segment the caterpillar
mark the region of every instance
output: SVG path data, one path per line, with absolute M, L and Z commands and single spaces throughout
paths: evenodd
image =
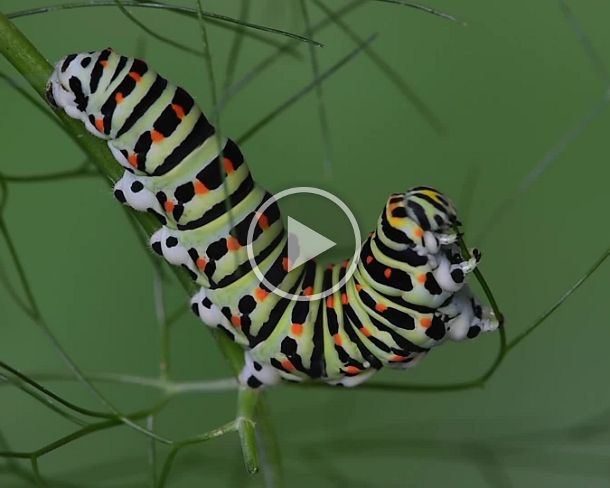
M 254 181 L 238 146 L 231 139 L 221 138 L 189 94 L 153 71 L 144 61 L 120 55 L 109 48 L 100 51 L 70 54 L 57 63 L 47 86 L 47 101 L 81 122 L 96 137 L 104 139 L 124 173 L 114 186 L 114 195 L 121 203 L 156 216 L 162 225 L 150 238 L 151 248 L 170 263 L 185 269 L 201 289 L 191 300 L 192 310 L 206 324 L 219 329 L 245 349 L 245 364 L 239 378 L 242 384 L 255 388 L 285 380 L 298 382 L 311 379 L 342 386 L 356 386 L 382 367 L 408 368 L 418 363 L 432 348 L 448 340 L 459 341 L 499 327 L 491 308 L 478 302 L 464 280 L 476 267 L 481 255 L 475 249 L 467 260 L 459 250 L 455 228 L 459 223 L 454 205 L 440 191 L 422 186 L 389 195 L 374 230 L 363 243 L 352 275 L 345 280 L 349 261 L 325 267 L 312 260 L 295 269 L 290 269 L 286 232 L 274 197 Z M 259 280 L 245 250 L 250 243 L 254 261 L 265 280 Z M 336 291 L 322 299 L 308 299 L 343 281 Z M 275 287 L 299 297 L 298 301 L 273 293 Z M 246 242 L 251 228 L 251 243 Z

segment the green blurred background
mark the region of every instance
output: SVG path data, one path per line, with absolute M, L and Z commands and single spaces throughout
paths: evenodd
M 298 185 L 317 186 L 337 194 L 354 210 L 364 232 L 371 229 L 388 194 L 422 184 L 440 187 L 463 209 L 468 243 L 483 248 L 482 268 L 506 315 L 509 338 L 520 332 L 545 310 L 604 252 L 609 242 L 608 135 L 610 115 L 602 99 L 610 83 L 604 68 L 592 61 L 579 37 L 586 32 L 602 63 L 610 62 L 609 3 L 569 2 L 582 33 L 556 1 L 435 1 L 433 5 L 466 21 L 466 26 L 407 8 L 369 0 L 342 19 L 363 38 L 378 32 L 371 47 L 406 80 L 441 120 L 446 130 L 440 136 L 363 53 L 323 83 L 332 147 L 332 176 L 324 175 L 324 146 L 315 94 L 310 92 L 242 146 L 255 177 L 272 192 Z M 483 390 L 436 394 L 278 387 L 268 393 L 289 487 L 351 487 L 608 486 L 610 446 L 610 390 L 608 386 L 609 300 L 610 265 L 606 265 L 509 357 Z M 64 347 L 84 371 L 158 375 L 159 339 L 153 290 L 154 270 L 106 183 L 99 177 L 56 182 L 11 184 L 4 215 L 43 315 Z M 212 106 L 204 60 L 152 39 L 112 7 L 58 12 L 15 20 L 51 63 L 71 52 L 110 47 L 124 54 L 140 53 L 160 72 L 188 89 L 204 107 Z M 149 487 L 148 440 L 124 427 L 85 437 L 41 459 L 40 468 L 54 486 L 111 487 Z M 75 168 L 84 156 L 67 136 L 5 83 L 0 81 L 1 173 L 9 175 L 31 175 Z M 299 44 L 300 59 L 284 56 L 231 100 L 222 113 L 222 132 L 235 137 L 313 79 L 307 45 Z M 265 478 L 246 476 L 235 434 L 181 452 L 169 482 L 170 487 L 261 487 Z M 25 372 L 66 372 L 66 367 L 43 334 L 0 289 L 0 359 Z M 497 350 L 498 334 L 489 334 L 473 342 L 445 345 L 411 372 L 382 372 L 375 380 L 432 384 L 468 380 L 487 367 Z M 74 430 L 73 426 L 11 386 L 0 386 L 0 430 L 14 450 L 32 450 Z M 171 375 L 180 380 L 228 378 L 230 371 L 207 330 L 188 313 L 173 328 Z M 163 411 L 155 428 L 162 434 L 175 439 L 205 431 L 234 418 L 235 393 L 180 396 Z M 251 0 L 251 21 L 299 33 L 305 29 L 298 0 Z M 132 8 L 134 14 L 156 32 L 198 48 L 202 42 L 196 22 L 171 13 Z M 324 70 L 355 47 L 339 28 L 332 25 L 313 36 L 325 46 L 315 51 Z M 130 386 L 99 386 L 124 412 L 148 405 L 159 395 L 154 390 Z M 216 75 L 221 86 L 234 33 L 210 26 L 210 41 Z M 237 80 L 275 48 L 246 36 L 235 75 Z M 87 390 L 76 382 L 44 382 L 63 397 L 92 408 L 102 408 Z M 515 193 L 528 173 L 561 141 L 570 142 L 525 192 Z M 173 281 L 164 288 L 169 311 L 188 302 L 182 288 Z M 239 0 L 205 1 L 205 9 L 238 17 Z M 47 1 L 2 0 L 3 13 L 52 3 Z M 594 120 L 571 142 L 565 136 L 597 106 Z M 0 469 L 0 487 L 29 487 L 28 483 Z M 0 267 L 15 282 L 15 268 L 1 242 Z M 16 71 L 0 59 L 0 70 L 29 90 Z M 508 198 L 515 200 L 500 221 L 493 212 Z M 333 227 L 326 212 L 318 212 L 320 232 Z M 314 22 L 324 17 L 314 4 L 306 2 Z M 324 3 L 335 10 L 347 4 L 337 0 Z M 192 7 L 196 2 L 173 2 Z

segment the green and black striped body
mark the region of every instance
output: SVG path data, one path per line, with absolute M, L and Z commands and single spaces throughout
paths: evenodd
M 109 50 L 69 55 L 58 63 L 48 85 L 48 99 L 71 116 L 80 119 L 91 133 L 106 140 L 114 156 L 126 171 L 115 187 L 115 197 L 132 208 L 154 214 L 163 225 L 151 238 L 152 248 L 171 263 L 185 268 L 202 289 L 192 300 L 193 311 L 208 325 L 219 328 L 248 351 L 241 381 L 253 387 L 276 382 L 280 378 L 297 381 L 315 379 L 351 387 L 385 365 L 408 368 L 445 339 L 460 340 L 497 327 L 497 322 L 490 310 L 476 301 L 465 284 L 465 275 L 475 268 L 478 258 L 464 259 L 459 252 L 453 228 L 457 219 L 453 206 L 440 192 L 423 186 L 389 197 L 375 229 L 364 242 L 355 273 L 335 293 L 322 299 L 306 299 L 330 288 L 344 277 L 349 263 L 324 268 L 312 261 L 292 270 L 288 261 L 287 238 L 278 208 L 271 194 L 255 183 L 236 143 L 220 137 L 186 91 L 169 83 L 140 60 L 129 58 Z M 265 285 L 255 274 L 246 249 L 250 227 L 254 261 L 266 280 Z M 295 301 L 274 293 L 275 287 L 304 299 Z

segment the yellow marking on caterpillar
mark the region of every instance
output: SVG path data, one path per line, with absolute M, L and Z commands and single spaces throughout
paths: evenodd
M 439 193 L 431 190 L 420 190 L 419 193 L 423 194 L 432 198 L 439 203 L 443 203 L 442 202 L 439 198 Z

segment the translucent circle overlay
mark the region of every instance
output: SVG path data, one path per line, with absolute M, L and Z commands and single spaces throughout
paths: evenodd
M 257 210 L 258 218 L 252 219 L 248 229 L 246 246 L 248 258 L 251 266 L 260 282 L 273 293 L 281 297 L 294 301 L 313 301 L 323 299 L 340 290 L 351 277 L 355 271 L 358 263 L 361 245 L 360 231 L 356 220 L 353 214 L 344 202 L 336 196 L 327 191 L 313 187 L 294 187 L 282 191 L 274 195 L 268 200 Z M 347 270 L 343 278 L 329 289 L 308 296 L 298 295 L 286 292 L 272 285 L 265 277 L 256 263 L 252 245 L 255 229 L 261 214 L 265 212 L 270 205 L 277 202 L 282 198 L 297 194 L 311 194 L 323 197 L 330 201 L 339 207 L 347 217 L 351 225 L 354 234 L 355 250 Z

